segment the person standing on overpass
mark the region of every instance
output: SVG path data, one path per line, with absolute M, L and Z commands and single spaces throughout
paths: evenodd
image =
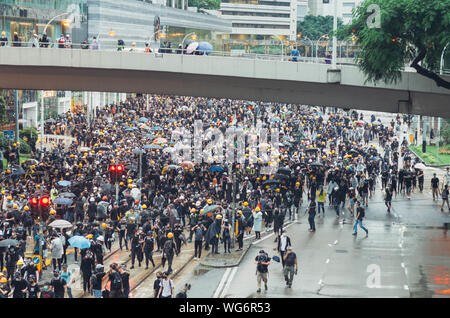
M 298 47 L 294 47 L 292 51 L 291 50 L 292 61 L 294 62 L 298 62 L 298 57 L 300 54 L 297 48 Z

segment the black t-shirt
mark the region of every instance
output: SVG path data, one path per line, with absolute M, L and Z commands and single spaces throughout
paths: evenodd
M 40 288 L 37 284 L 33 286 L 31 285 L 29 285 L 28 290 L 28 298 L 38 298 L 37 295 L 40 291 Z
M 105 273 L 96 273 L 91 276 L 92 280 L 92 289 L 99 290 L 101 290 L 102 284 L 102 280 L 105 275 Z
M 289 253 L 286 257 L 285 264 L 287 266 L 293 266 L 295 265 L 296 255 L 294 252 Z
M 54 293 L 57 295 L 64 295 L 64 287 L 66 284 L 65 280 L 60 277 L 59 279 L 52 279 L 51 284 L 53 287 Z
M 363 219 L 365 215 L 365 211 L 364 208 L 360 207 L 357 208 L 357 212 L 359 215 L 358 220 L 362 220 Z
M 122 283 L 123 289 L 128 289 L 128 290 L 130 289 L 129 280 L 129 275 L 130 277 L 129 273 L 125 272 L 123 273 L 121 273 Z
M 271 260 L 271 258 L 266 255 L 262 256 L 259 255 L 255 257 L 255 261 L 259 262 L 258 263 L 257 266 L 257 270 L 261 273 L 267 273 L 268 271 L 268 265 L 261 264 L 261 262 L 267 262 Z
M 40 297 L 41 298 L 54 298 L 54 293 L 52 291 L 48 291 L 49 290 L 45 291 L 42 291 Z
M 25 297 L 25 293 L 22 292 L 22 290 L 27 288 L 28 287 L 28 283 L 25 279 L 17 280 L 13 279 L 11 284 L 12 286 L 13 288 L 14 286 L 13 298 L 23 298 Z
M 152 289 L 156 290 L 159 290 L 160 288 L 160 279 L 156 279 L 154 282 L 154 288 Z
M 431 179 L 432 187 L 433 188 L 438 188 L 439 179 L 436 177 L 435 177 Z

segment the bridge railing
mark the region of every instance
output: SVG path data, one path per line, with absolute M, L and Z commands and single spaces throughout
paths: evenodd
M 215 56 L 239 58 L 243 58 L 253 60 L 262 60 L 279 61 L 292 62 L 292 56 L 288 55 L 251 53 L 231 51 L 211 51 L 206 54 L 201 50 L 197 50 L 187 53 L 185 49 L 183 50 L 176 48 L 164 48 L 160 47 L 156 53 L 154 48 L 149 54 L 178 54 L 202 56 Z M 81 50 L 88 49 L 92 51 L 91 44 L 83 43 L 71 43 L 70 47 L 59 47 L 57 43 L 38 43 L 45 46 L 40 48 L 53 49 L 64 49 Z M 323 57 L 318 57 L 298 56 L 297 58 L 298 62 L 304 63 L 321 64 L 331 64 L 331 58 Z M 337 65 L 357 65 L 358 57 L 342 57 L 342 55 L 347 55 L 338 51 Z M 133 47 L 129 47 L 119 51 L 120 52 L 131 53 L 146 53 L 144 48 Z M 118 51 L 117 47 L 112 45 L 104 45 L 98 50 L 105 51 Z M 21 43 L 21 48 L 26 49 L 33 49 L 30 43 Z M 446 75 L 450 75 L 450 68 L 445 66 L 443 72 Z M 405 65 L 404 71 L 416 71 L 407 65 Z M 358 55 L 353 46 L 352 53 Z M 18 47 L 17 44 L 12 43 L 14 47 Z M 4 47 L 0 45 L 0 50 Z

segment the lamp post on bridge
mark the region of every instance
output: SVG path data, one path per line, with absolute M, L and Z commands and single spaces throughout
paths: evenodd
M 438 120 L 437 138 L 436 153 L 436 157 L 439 164 L 439 154 L 440 138 L 440 134 L 441 124 L 442 118 L 439 117 Z M 440 65 L 440 75 L 443 75 L 443 71 L 444 57 L 445 52 L 447 48 L 450 43 L 448 43 L 444 48 L 441 54 Z

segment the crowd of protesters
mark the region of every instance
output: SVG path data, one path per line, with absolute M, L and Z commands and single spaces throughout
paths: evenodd
M 184 244 L 194 242 L 195 262 L 202 257 L 202 249 L 211 250 L 212 254 L 231 253 L 232 239 L 237 241 L 236 251 L 242 250 L 244 238 L 254 233 L 259 240 L 261 232 L 274 230 L 277 241 L 282 236 L 284 221 L 295 220 L 295 215 L 306 209 L 311 232 L 316 232 L 315 219 L 331 207 L 338 218 L 344 215 L 354 219 L 353 235 L 357 235 L 357 225 L 369 233 L 362 223 L 366 208 L 376 191 L 384 191 L 387 214 L 391 211 L 392 199 L 401 194 L 409 199 L 417 187 L 421 193 L 424 187 L 424 175 L 407 149 L 407 139 L 397 140 L 396 133 L 402 123 L 400 116 L 386 125 L 374 116 L 366 120 L 357 112 L 306 106 L 247 102 L 234 100 L 159 96 L 137 97 L 96 110 L 90 125 L 85 113 L 67 113 L 45 123 L 45 134 L 66 134 L 77 140 L 69 145 L 48 145 L 42 153 L 39 143 L 32 144 L 32 157 L 19 165 L 17 143 L 6 151 L 8 165 L 1 173 L 1 209 L 0 240 L 13 239 L 20 243 L 0 248 L 0 267 L 7 270 L 0 278 L 0 295 L 18 297 L 70 297 L 71 278 L 67 271 L 67 251 L 70 247 L 70 237 L 85 237 L 90 243 L 88 248 L 74 248 L 74 257 L 79 266 L 85 294 L 91 293 L 96 297 L 127 297 L 129 293 L 129 277 L 136 267 L 155 268 L 154 253 L 161 253 L 163 270 L 160 274 L 160 287 L 165 286 L 165 291 L 155 288 L 155 297 L 167 297 L 173 260 L 179 255 Z M 195 163 L 191 161 L 174 162 L 170 152 L 172 135 L 182 127 L 194 132 L 194 120 L 202 120 L 204 128 L 215 127 L 224 132 L 230 126 L 240 126 L 249 130 L 259 123 L 264 127 L 278 128 L 280 135 L 279 153 L 272 163 L 250 162 L 248 155 L 242 164 L 222 165 L 216 162 Z M 103 264 L 104 254 L 110 252 L 114 241 L 131 253 L 131 268 L 114 263 L 106 273 Z M 38 270 L 25 252 L 29 240 L 33 241 L 33 253 L 44 255 L 43 270 L 53 270 L 54 276 L 50 282 L 40 282 Z M 30 198 L 50 197 L 49 207 L 38 213 L 30 204 Z M 443 187 L 442 198 L 448 198 L 449 171 L 447 180 L 432 180 L 432 189 Z M 115 164 L 123 164 L 125 172 L 116 183 L 108 170 Z M 67 220 L 73 226 L 63 229 L 49 225 L 56 220 Z M 263 165 L 278 165 L 273 174 L 262 174 Z M 45 269 L 46 257 L 51 257 L 51 269 Z M 106 290 L 101 284 L 105 277 L 108 282 Z

